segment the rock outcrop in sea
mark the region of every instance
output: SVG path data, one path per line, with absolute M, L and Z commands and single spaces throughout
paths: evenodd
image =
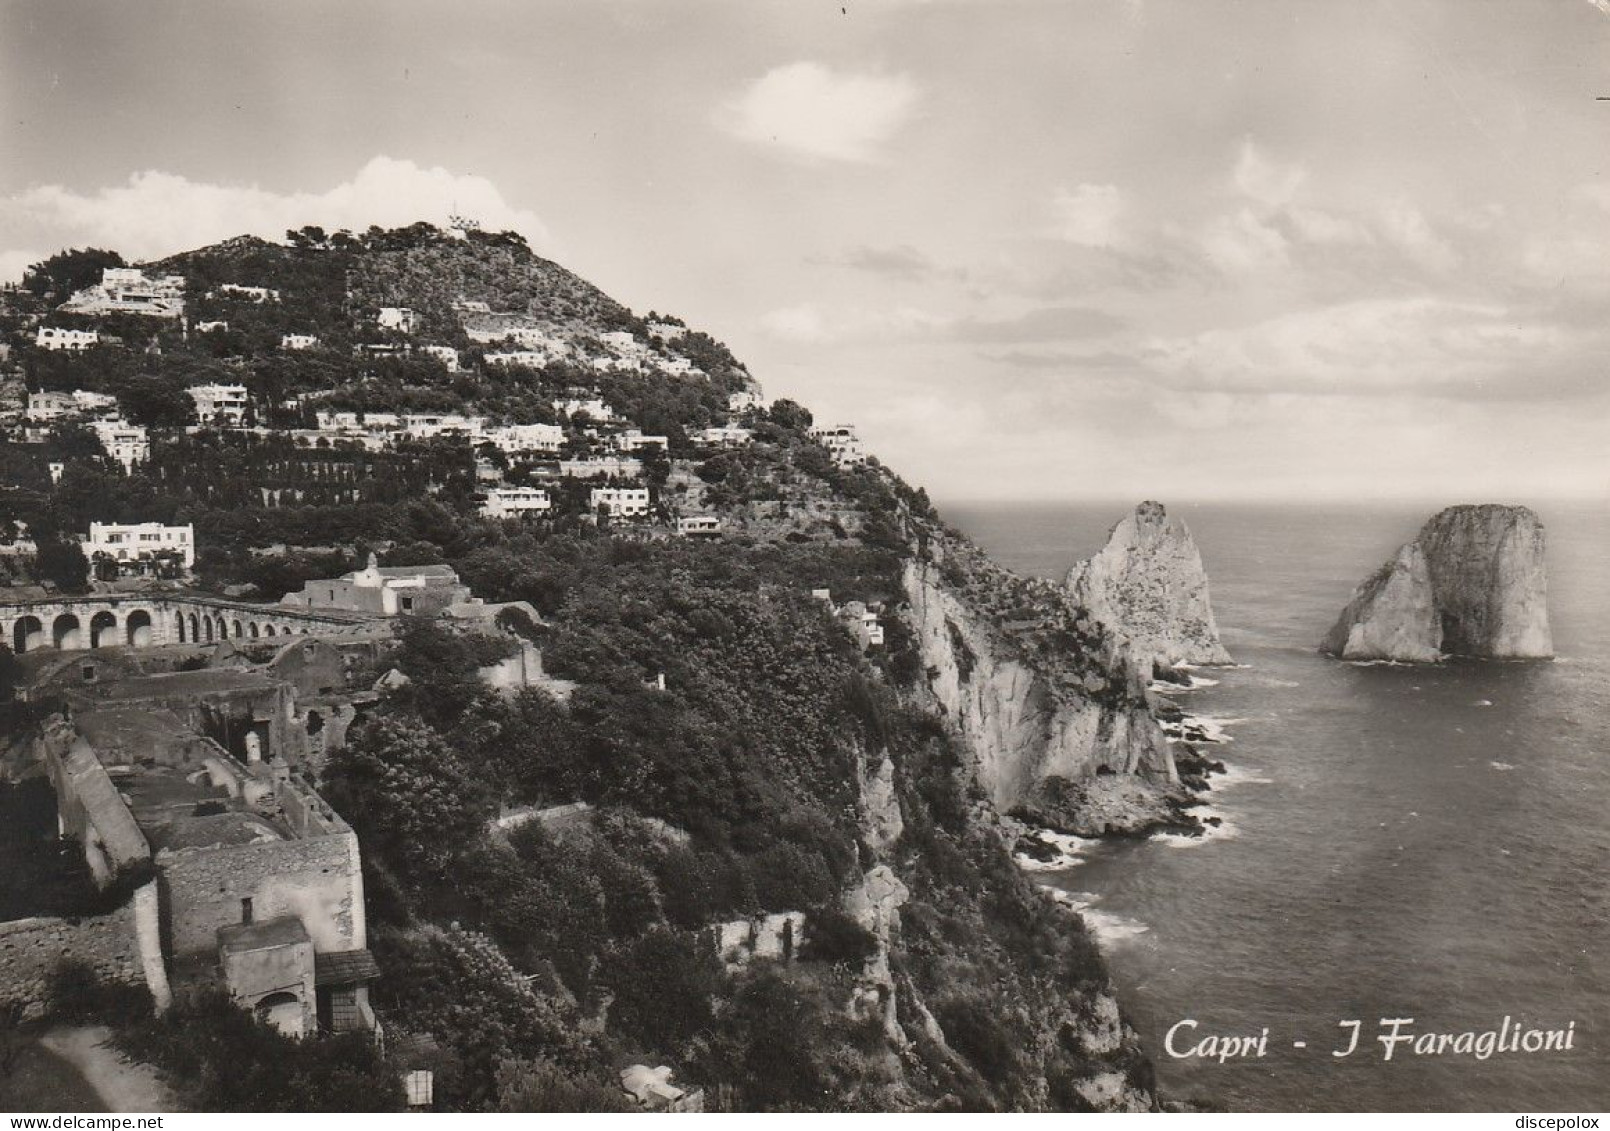
M 1233 662 L 1220 642 L 1201 556 L 1184 521 L 1168 515 L 1162 503 L 1147 500 L 1114 526 L 1102 551 L 1071 569 L 1066 581 L 1073 600 L 1103 626 L 1127 642 L 1135 665 L 1146 674 L 1184 664 L 1226 665 Z
M 1430 519 L 1415 538 L 1358 587 L 1319 650 L 1343 659 L 1431 662 L 1446 656 L 1511 659 L 1552 657 L 1552 639 L 1547 614 L 1544 527 L 1536 515 L 1526 507 L 1486 504 L 1449 507 Z

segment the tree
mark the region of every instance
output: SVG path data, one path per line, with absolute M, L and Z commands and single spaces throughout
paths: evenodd
M 86 591 L 89 574 L 89 562 L 79 544 L 60 540 L 49 540 L 39 542 L 35 560 L 35 572 L 39 580 L 51 582 L 60 591 L 78 593 Z
M 769 411 L 769 419 L 779 426 L 790 430 L 803 433 L 812 426 L 814 418 L 810 411 L 798 403 L 788 399 L 781 399 L 774 402 Z
M 354 827 L 367 851 L 374 849 L 403 875 L 418 879 L 441 876 L 460 852 L 480 840 L 492 803 L 483 786 L 472 777 L 454 750 L 426 725 L 412 717 L 383 715 L 366 724 L 332 759 L 328 771 L 328 798 Z
M 517 1060 L 506 1058 L 498 1062 L 495 1078 L 497 1094 L 496 1109 L 501 1112 L 626 1112 L 634 1109 L 621 1088 L 607 1081 L 569 1074 L 546 1059 Z
M 175 381 L 155 376 L 142 376 L 134 379 L 118 393 L 119 405 L 124 416 L 132 423 L 155 427 L 183 427 L 195 422 L 195 404 L 183 385 Z
M 78 291 L 100 282 L 104 268 L 125 266 L 125 260 L 115 251 L 93 248 L 65 250 L 27 268 L 23 277 L 23 286 L 39 298 L 48 299 L 58 305 Z

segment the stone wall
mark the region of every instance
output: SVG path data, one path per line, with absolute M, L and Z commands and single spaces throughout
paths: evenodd
M 254 919 L 264 921 L 288 914 L 300 918 L 319 952 L 359 949 L 367 945 L 357 837 L 348 831 L 326 836 L 249 845 L 159 854 L 157 861 L 161 874 L 168 952 L 176 959 L 217 953 L 217 929 L 242 922 L 242 900 L 251 898 Z
M 135 892 L 127 904 L 105 915 L 75 919 L 31 918 L 0 923 L 0 1003 L 19 1002 L 37 1012 L 47 1007 L 51 982 L 60 965 L 68 961 L 86 964 L 101 981 L 148 987 L 158 1008 L 164 1008 L 170 999 L 164 967 L 157 949 L 157 900 L 154 885 L 147 885 Z

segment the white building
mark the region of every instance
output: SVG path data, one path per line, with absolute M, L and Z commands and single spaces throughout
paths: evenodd
M 44 391 L 28 392 L 24 415 L 27 420 L 33 422 L 44 422 L 63 418 L 97 414 L 116 410 L 117 402 L 114 396 L 83 390 L 74 390 L 70 392 Z
M 687 331 L 686 327 L 678 324 L 667 322 L 650 322 L 647 328 L 650 337 L 663 342 L 675 341 L 685 335 Z
M 716 515 L 694 515 L 677 518 L 677 534 L 684 537 L 719 537 L 723 531 L 723 521 Z
M 83 541 L 83 552 L 92 560 L 97 553 L 103 553 L 120 562 L 131 562 L 149 558 L 159 551 L 169 550 L 178 552 L 185 570 L 189 570 L 194 564 L 194 534 L 192 525 L 168 526 L 153 522 L 132 524 L 91 523 L 89 535 Z
M 42 349 L 75 351 L 87 349 L 98 344 L 100 340 L 99 331 L 71 329 L 59 327 L 42 326 L 37 329 L 36 345 Z
M 884 631 L 877 613 L 868 609 L 864 603 L 852 600 L 837 610 L 838 617 L 845 623 L 857 640 L 863 650 L 884 644 Z
M 453 301 L 452 305 L 455 310 L 461 313 L 472 314 L 490 314 L 490 305 L 483 301 L 467 299 L 460 297 Z
M 528 452 L 558 453 L 565 439 L 564 429 L 556 424 L 519 424 L 489 427 L 483 430 L 483 439 L 494 444 L 503 452 L 513 454 Z
M 661 435 L 646 435 L 637 429 L 628 429 L 614 437 L 614 444 L 619 450 L 629 452 L 638 452 L 651 447 L 659 447 L 662 452 L 668 449 L 668 437 Z
M 409 308 L 389 307 L 380 307 L 377 322 L 382 329 L 399 331 L 405 333 L 412 333 L 418 325 L 419 315 Z
M 598 458 L 563 460 L 559 461 L 561 477 L 582 479 L 603 477 L 636 478 L 642 474 L 642 462 L 636 458 L 611 456 Z
M 281 299 L 278 291 L 270 288 L 230 283 L 222 283 L 208 297 L 221 295 L 248 300 L 259 304 L 272 301 L 276 302 Z
M 480 507 L 481 516 L 499 519 L 534 513 L 539 514 L 550 512 L 552 505 L 548 491 L 527 487 L 495 488 L 488 491 L 487 499 Z
M 728 401 L 729 412 L 738 413 L 751 409 L 759 409 L 765 407 L 765 401 L 762 390 L 758 384 L 751 383 L 745 389 L 729 394 Z
M 692 438 L 695 444 L 707 448 L 724 448 L 739 447 L 751 443 L 753 434 L 749 429 L 733 425 L 709 427 L 696 432 Z
M 611 422 L 617 419 L 616 414 L 600 397 L 570 398 L 554 402 L 554 408 L 557 413 L 566 417 L 586 416 L 597 422 Z
M 230 427 L 239 427 L 242 423 L 247 407 L 247 388 L 243 385 L 204 384 L 190 387 L 186 390 L 194 402 L 198 419 L 204 424 L 221 423 Z
M 513 351 L 502 351 L 485 354 L 484 358 L 487 364 L 497 366 L 519 365 L 534 368 L 543 368 L 558 359 L 555 355 L 543 350 L 517 350 Z
M 632 354 L 642 351 L 643 347 L 629 331 L 612 331 L 598 335 L 600 342 L 618 354 Z
M 412 439 L 430 439 L 440 437 L 460 437 L 474 440 L 481 436 L 485 421 L 485 417 L 450 413 L 428 413 L 424 414 L 403 414 L 400 433 Z
M 840 424 L 829 426 L 818 426 L 810 428 L 810 435 L 828 449 L 835 463 L 841 466 L 850 466 L 864 463 L 867 458 L 861 442 L 855 433 L 854 425 Z
M 163 317 L 178 317 L 182 315 L 185 277 L 177 275 L 147 277 L 140 268 L 104 268 L 101 283 L 78 292 L 60 308 L 64 311 L 91 314 L 129 313 Z
M 126 472 L 132 471 L 135 464 L 145 462 L 149 459 L 150 445 L 146 428 L 115 417 L 110 419 L 96 420 L 90 425 L 108 456 L 118 461 Z
M 593 488 L 590 493 L 590 506 L 595 513 L 602 507 L 611 518 L 640 517 L 648 515 L 650 508 L 650 498 L 648 488 Z
M 282 336 L 280 345 L 283 350 L 291 351 L 304 350 L 316 347 L 319 341 L 317 335 L 289 333 Z
M 341 411 L 323 409 L 316 411 L 315 416 L 320 432 L 343 432 L 387 432 L 401 428 L 402 419 L 398 414 L 387 412 L 371 412 Z
M 194 327 L 195 332 L 200 333 L 205 333 L 217 331 L 228 331 L 229 327 L 228 321 L 224 320 L 210 320 L 197 322 Z
M 433 357 L 442 362 L 448 372 L 458 373 L 460 366 L 459 353 L 454 347 L 443 345 L 424 345 L 419 347 L 420 353 Z

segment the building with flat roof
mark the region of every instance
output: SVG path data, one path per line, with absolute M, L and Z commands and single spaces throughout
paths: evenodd
M 125 524 L 92 522 L 88 534 L 83 541 L 83 552 L 92 560 L 100 553 L 114 561 L 131 565 L 154 562 L 159 554 L 175 554 L 183 570 L 188 571 L 193 567 L 195 558 L 194 531 L 193 524 L 170 526 L 154 522 Z
M 311 609 L 332 609 L 389 616 L 404 615 L 437 615 L 453 605 L 470 601 L 470 589 L 460 582 L 455 571 L 448 565 L 379 567 L 372 554 L 366 567 L 334 579 L 308 581 L 299 592 L 285 594 L 280 604 Z

